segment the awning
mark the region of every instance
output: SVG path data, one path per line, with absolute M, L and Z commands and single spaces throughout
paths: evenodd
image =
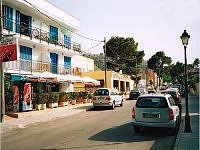
M 82 78 L 84 83 L 87 84 L 91 85 L 91 84 L 95 86 L 96 86 L 100 85 L 100 81 L 94 79 L 89 77 L 84 77 Z
M 11 74 L 11 80 L 14 81 L 23 81 L 27 79 L 23 76 L 18 74 Z

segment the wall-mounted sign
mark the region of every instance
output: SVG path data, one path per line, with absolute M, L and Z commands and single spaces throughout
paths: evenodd
M 7 44 L 5 45 L 0 45 L 0 62 L 4 62 L 17 60 L 17 48 L 16 44 Z

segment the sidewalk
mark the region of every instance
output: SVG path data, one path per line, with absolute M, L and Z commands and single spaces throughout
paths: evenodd
M 200 134 L 199 127 L 199 119 L 200 115 L 199 108 L 199 97 L 195 96 L 191 96 L 189 95 L 188 101 L 188 105 L 190 117 L 190 122 L 192 133 L 186 133 L 184 132 L 185 126 L 185 99 L 182 99 L 182 105 L 183 107 L 182 112 L 183 110 L 182 116 L 182 120 L 179 131 L 173 150 L 199 150 L 199 132 Z
M 12 118 L 10 117 L 0 124 L 1 128 L 1 134 L 4 133 L 11 131 L 16 128 L 25 128 L 25 126 L 33 124 L 39 122 L 45 122 L 54 119 L 62 117 L 70 116 L 77 113 L 84 112 L 92 108 L 93 107 L 92 103 L 87 103 L 85 104 L 81 104 L 71 105 L 64 107 L 60 107 L 51 109 L 49 108 L 45 110 L 36 111 L 24 112 L 21 113 L 28 113 L 28 116 L 27 114 L 19 118 Z

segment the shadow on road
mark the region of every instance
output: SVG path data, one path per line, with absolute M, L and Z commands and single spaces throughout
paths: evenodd
M 169 134 L 168 130 L 163 129 L 147 128 L 146 128 L 139 134 L 134 133 L 134 131 L 132 127 L 131 123 L 127 123 L 122 125 L 113 127 L 102 131 L 90 137 L 89 140 L 101 141 L 114 142 L 130 143 L 133 142 L 151 141 L 155 141 L 160 139 L 163 138 L 169 138 L 170 135 Z M 155 143 L 156 145 L 156 142 Z

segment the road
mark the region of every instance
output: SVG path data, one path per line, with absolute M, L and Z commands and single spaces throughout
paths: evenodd
M 48 122 L 34 124 L 22 129 L 16 129 L 3 135 L 1 141 L 2 150 L 46 150 L 50 149 L 63 150 L 120 150 L 130 150 L 134 149 L 147 150 L 151 149 L 152 150 L 156 149 L 169 150 L 172 148 L 175 138 L 175 136 L 169 136 L 167 130 L 161 129 L 145 129 L 141 134 L 135 134 L 133 130 L 130 122 L 131 118 L 131 108 L 135 102 L 134 100 L 130 100 L 125 102 L 123 107 L 117 107 L 113 110 L 107 110 L 103 109 L 95 110 L 91 110 L 86 112 L 63 118 L 52 120 Z

